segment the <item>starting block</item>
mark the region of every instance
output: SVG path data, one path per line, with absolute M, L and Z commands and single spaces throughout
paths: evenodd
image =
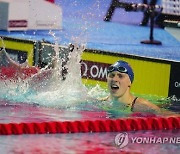
M 55 4 L 45 0 L 0 0 L 0 30 L 16 31 L 38 29 L 36 30 L 56 29 L 62 29 L 62 10 L 60 6 L 55 5 Z

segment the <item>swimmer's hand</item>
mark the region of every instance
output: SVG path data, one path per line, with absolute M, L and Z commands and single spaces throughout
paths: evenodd
M 107 96 L 103 98 L 98 98 L 99 101 L 108 101 L 109 97 L 110 96 Z

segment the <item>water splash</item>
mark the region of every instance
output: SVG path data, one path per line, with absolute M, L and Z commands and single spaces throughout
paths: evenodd
M 75 45 L 73 50 L 69 55 L 69 60 L 67 63 L 68 72 L 66 75 L 66 79 L 62 81 L 62 75 L 60 79 L 60 76 L 59 71 L 61 72 L 62 70 L 62 66 L 61 68 L 60 66 L 61 70 L 59 70 L 59 65 L 60 64 L 56 65 L 51 74 L 51 80 L 47 79 L 49 84 L 51 81 L 51 91 L 48 87 L 48 90 L 44 92 L 38 92 L 36 96 L 34 96 L 36 102 L 38 102 L 41 104 L 50 106 L 63 107 L 67 108 L 72 107 L 70 108 L 74 107 L 79 104 L 82 104 L 82 102 L 86 102 L 89 98 L 87 89 L 82 83 L 81 78 L 81 74 L 80 69 L 81 71 L 80 56 L 84 49 L 84 46 L 81 46 Z M 46 100 L 42 99 L 42 98 L 46 97 Z M 56 77 L 58 78 L 54 78 L 54 76 Z M 54 83 L 53 85 L 52 83 L 53 81 Z M 60 65 L 61 67 L 61 62 Z
M 93 99 L 89 96 L 87 88 L 82 84 L 81 77 L 81 66 L 80 61 L 82 52 L 85 48 L 85 45 L 81 45 L 75 44 L 72 52 L 69 52 L 68 59 L 69 61 L 67 62 L 65 67 L 68 68 L 68 72 L 66 75 L 65 80 L 63 80 L 62 75 L 62 60 L 64 59 L 59 58 L 61 53 L 60 53 L 58 44 L 55 42 L 54 51 L 55 49 L 55 54 L 53 58 L 53 68 L 49 69 L 45 68 L 41 69 L 38 73 L 27 79 L 23 80 L 19 78 L 18 80 L 14 81 L 7 80 L 3 81 L 0 81 L 0 85 L 2 89 L 0 93 L 0 98 L 3 99 L 15 102 L 37 103 L 37 104 L 49 107 L 68 108 L 74 108 L 78 106 L 78 105 L 82 106 L 86 102 Z

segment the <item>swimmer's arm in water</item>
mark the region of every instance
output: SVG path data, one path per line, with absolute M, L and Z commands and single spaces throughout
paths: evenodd
M 149 102 L 149 101 L 146 100 L 142 98 L 138 98 L 135 103 L 133 110 L 133 112 L 145 112 L 158 113 L 160 112 L 160 108 L 154 104 Z M 98 101 L 107 101 L 109 100 L 109 96 L 106 97 L 98 99 L 100 100 Z
M 142 98 L 138 98 L 136 101 L 135 106 L 134 104 L 133 112 L 149 112 L 153 113 L 158 114 L 161 112 L 160 108 L 154 104 Z
M 180 116 L 180 115 L 175 113 L 161 108 L 145 99 L 141 98 L 138 98 L 136 101 L 135 106 L 134 104 L 133 112 L 139 112 L 148 113 L 146 112 L 151 113 L 153 113 L 158 115 L 169 116 Z M 100 97 L 99 101 L 108 101 L 109 97 L 108 95 L 107 97 L 101 98 Z
M 136 104 L 134 106 L 133 112 L 149 112 L 159 115 L 168 116 L 172 115 L 170 116 L 179 116 L 179 115 L 173 112 L 163 109 L 160 108 L 156 105 L 142 98 L 138 98 Z

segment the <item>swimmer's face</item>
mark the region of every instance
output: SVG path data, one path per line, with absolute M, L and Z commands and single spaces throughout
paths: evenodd
M 121 73 L 117 71 L 115 71 L 110 73 L 109 73 L 107 78 L 108 88 L 110 92 L 111 95 L 115 97 L 120 97 L 124 95 L 129 89 L 131 85 L 131 82 L 129 78 L 128 74 L 124 73 Z

